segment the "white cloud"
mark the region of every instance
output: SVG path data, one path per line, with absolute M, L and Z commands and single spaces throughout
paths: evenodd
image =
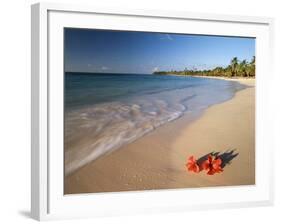
M 156 72 L 160 70 L 159 69 L 158 67 L 154 67 L 152 70 L 152 72 Z
M 109 68 L 105 66 L 102 66 L 101 69 L 104 70 L 108 70 Z
M 164 40 L 168 40 L 172 41 L 173 39 L 171 35 L 169 34 L 162 34 L 160 38 L 160 39 Z

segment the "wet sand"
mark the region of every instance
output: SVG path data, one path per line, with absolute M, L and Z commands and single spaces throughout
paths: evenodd
M 80 193 L 103 192 L 112 192 L 136 190 L 164 189 L 179 188 L 221 186 L 246 185 L 255 184 L 255 80 L 251 79 L 234 79 L 250 87 L 236 93 L 232 99 L 223 103 L 211 106 L 201 115 L 196 119 L 191 120 L 188 115 L 164 125 L 154 131 L 135 141 L 107 155 L 103 156 L 81 168 L 65 178 L 65 194 Z M 187 172 L 185 165 L 188 156 L 194 155 L 197 158 L 215 151 L 222 153 L 227 152 L 237 156 L 230 161 L 224 168 L 224 172 L 210 176 L 205 172 L 195 173 Z

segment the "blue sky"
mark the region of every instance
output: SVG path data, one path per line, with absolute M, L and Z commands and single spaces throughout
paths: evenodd
M 80 72 L 128 73 L 150 74 L 154 71 L 168 70 L 199 69 L 211 69 L 218 66 L 226 67 L 234 56 L 241 60 L 245 59 L 249 61 L 255 54 L 255 38 L 211 36 L 197 35 L 175 34 L 140 32 L 116 31 L 65 28 L 65 71 Z

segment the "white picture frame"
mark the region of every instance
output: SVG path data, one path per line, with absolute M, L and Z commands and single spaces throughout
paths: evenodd
M 273 203 L 273 156 L 272 135 L 266 130 L 271 130 L 273 125 L 270 115 L 271 109 L 268 105 L 268 97 L 271 90 L 273 71 L 272 73 L 273 26 L 274 20 L 270 18 L 208 14 L 185 12 L 177 12 L 117 9 L 103 9 L 87 6 L 41 3 L 32 6 L 32 149 L 31 190 L 32 194 L 31 203 L 31 214 L 34 219 L 41 220 L 105 216 L 159 212 L 186 211 L 184 210 L 199 209 L 242 207 L 268 205 Z M 87 194 L 79 195 L 63 195 L 63 130 L 61 124 L 63 120 L 63 108 L 62 104 L 63 88 L 63 81 L 62 76 L 57 74 L 63 73 L 63 27 L 94 28 L 126 30 L 173 32 L 204 34 L 247 36 L 257 37 L 256 53 L 257 57 L 256 104 L 256 184 L 252 186 L 244 186 L 170 190 L 112 193 Z

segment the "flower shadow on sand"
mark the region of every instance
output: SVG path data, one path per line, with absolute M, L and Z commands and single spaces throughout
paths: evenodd
M 198 164 L 202 164 L 203 162 L 207 160 L 210 155 L 215 157 L 221 159 L 221 168 L 224 168 L 225 166 L 230 164 L 233 159 L 239 155 L 240 154 L 236 152 L 236 149 L 230 149 L 232 150 L 228 150 L 222 153 L 213 151 L 199 158 L 197 161 Z

